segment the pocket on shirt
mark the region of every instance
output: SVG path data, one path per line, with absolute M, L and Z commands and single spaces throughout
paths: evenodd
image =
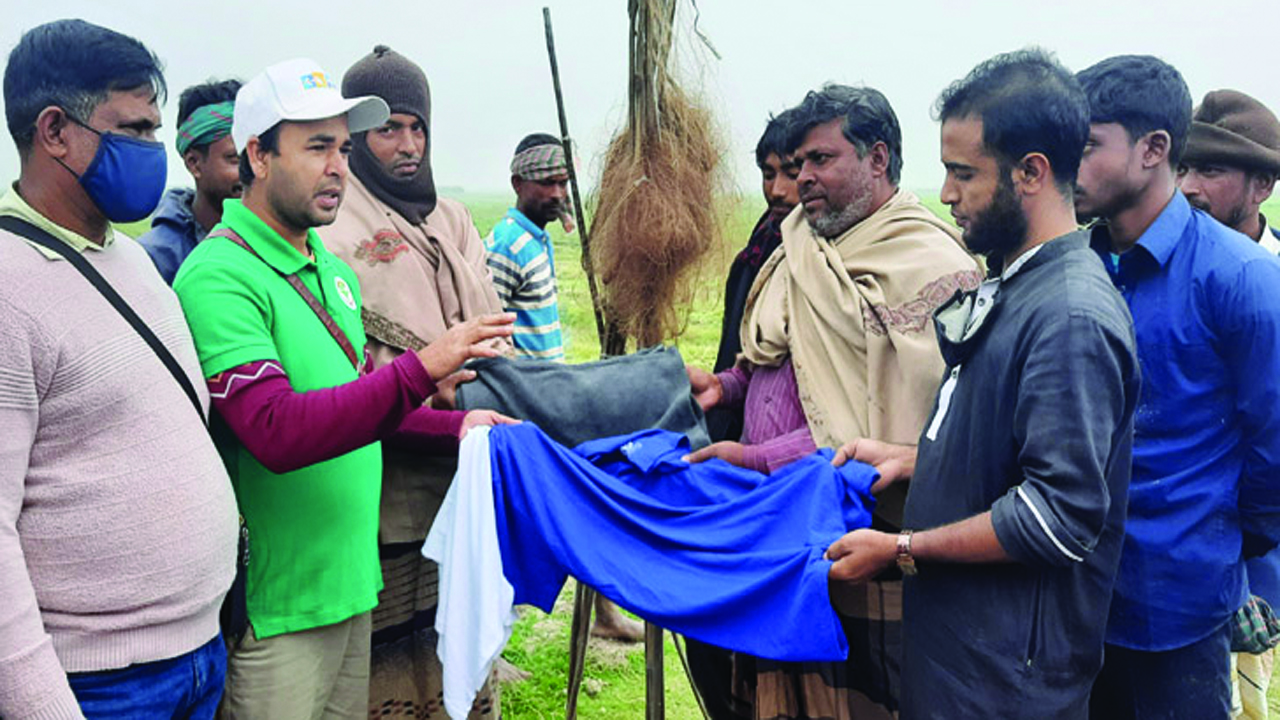
M 1038 573 L 1035 579 L 1026 616 L 1025 638 L 1024 651 L 1020 658 L 1022 672 L 1029 675 L 1068 676 L 1076 673 L 1070 668 L 1071 658 L 1070 648 L 1061 646 L 1062 633 L 1056 628 L 1049 627 L 1047 623 L 1048 612 L 1046 607 L 1051 600 L 1046 594 L 1044 575 Z

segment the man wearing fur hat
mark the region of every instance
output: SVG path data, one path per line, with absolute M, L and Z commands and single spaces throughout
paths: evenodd
M 437 197 L 430 160 L 430 91 L 426 75 L 416 64 L 382 44 L 346 71 L 341 88 L 345 97 L 376 96 L 387 102 L 391 115 L 381 126 L 353 135 L 348 190 L 335 222 L 323 232 L 326 244 L 355 270 L 363 295 L 362 320 L 374 366 L 389 364 L 403 353 L 418 351 L 451 327 L 478 316 L 503 310 L 486 269 L 484 247 L 467 209 L 457 201 Z M 440 701 L 442 671 L 435 652 L 434 616 L 437 600 L 437 569 L 419 552 L 456 468 L 456 456 L 427 456 L 413 449 L 383 445 L 383 481 L 380 512 L 379 545 L 384 583 L 373 618 L 373 642 L 369 707 L 372 714 L 390 707 L 415 718 L 445 718 Z M 497 716 L 496 698 L 486 686 L 471 714 Z M 435 400 L 452 393 L 447 380 Z M 456 374 L 453 380 L 464 379 L 468 371 Z
M 1224 224 L 1254 240 L 1272 255 L 1280 255 L 1280 229 L 1270 225 L 1260 211 L 1260 206 L 1271 195 L 1280 172 L 1280 122 L 1273 113 L 1256 99 L 1235 90 L 1218 90 L 1208 93 L 1194 113 L 1186 150 L 1178 170 L 1178 184 L 1189 202 Z M 1255 720 L 1268 718 L 1268 689 L 1274 665 L 1274 648 L 1259 654 L 1241 652 L 1236 655 L 1235 693 L 1245 717 Z M 1264 599 L 1272 608 L 1280 608 L 1280 548 L 1245 562 L 1250 594 Z
M 1211 214 L 1214 218 L 1258 242 L 1273 255 L 1280 254 L 1280 229 L 1269 225 L 1258 209 L 1271 195 L 1280 171 L 1280 123 L 1275 114 L 1254 98 L 1234 90 L 1217 90 L 1209 93 L 1195 111 L 1184 157 L 1178 169 L 1178 183 L 1183 193 L 1192 205 Z

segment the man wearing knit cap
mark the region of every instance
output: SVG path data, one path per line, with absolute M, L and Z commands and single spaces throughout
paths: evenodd
M 1270 227 L 1259 211 L 1260 205 L 1270 197 L 1280 172 L 1280 123 L 1275 114 L 1254 98 L 1237 91 L 1224 89 L 1208 93 L 1194 114 L 1185 153 L 1178 171 L 1179 187 L 1192 205 L 1211 214 L 1214 218 L 1256 241 L 1273 255 L 1280 254 L 1280 228 Z
M 138 242 L 145 248 L 165 281 L 171 285 L 181 264 L 194 248 L 221 219 L 223 200 L 240 196 L 243 188 L 238 176 L 238 154 L 231 138 L 234 98 L 242 83 L 235 79 L 209 82 L 187 88 L 180 95 L 176 147 L 195 183 L 195 188 L 172 188 L 164 194 L 151 223 L 151 230 L 138 238 Z
M 1258 208 L 1271 195 L 1280 171 L 1280 122 L 1272 112 L 1254 98 L 1234 90 L 1219 90 L 1208 93 L 1193 115 L 1186 151 L 1178 170 L 1178 184 L 1189 203 L 1257 242 L 1272 255 L 1280 254 L 1280 229 L 1269 225 Z M 1236 655 L 1237 672 L 1234 681 L 1244 715 L 1251 720 L 1262 720 L 1268 717 L 1268 690 L 1274 662 L 1274 648 L 1259 654 L 1240 652 Z M 1280 548 L 1245 562 L 1250 594 L 1260 598 L 1274 608 L 1280 608 Z
M 480 315 L 502 311 L 485 263 L 484 247 L 467 209 L 457 201 L 437 197 L 430 160 L 430 91 L 426 75 L 414 62 L 381 44 L 346 71 L 341 86 L 344 97 L 375 96 L 387 102 L 391 115 L 380 127 L 353 134 L 347 192 L 335 223 L 321 232 L 327 245 L 352 267 L 360 281 L 363 296 L 362 319 L 374 367 L 386 366 L 405 353 L 418 351 L 452 327 Z M 384 444 L 379 541 L 384 586 L 372 617 L 374 634 L 369 705 L 371 716 L 388 706 L 420 719 L 445 718 L 439 699 L 442 689 L 433 619 L 437 602 L 437 566 L 419 553 L 456 468 L 456 455 L 430 456 L 407 449 Z M 497 716 L 496 697 L 487 686 L 476 701 L 472 715 Z

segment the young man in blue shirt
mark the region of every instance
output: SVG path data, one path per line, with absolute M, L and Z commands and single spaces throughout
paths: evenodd
M 1187 86 L 1176 69 L 1151 56 L 1121 56 L 1102 61 L 1077 75 L 1090 100 L 1091 124 L 1075 195 L 1079 214 L 1102 220 L 1092 231 L 1092 243 L 1133 314 L 1143 377 L 1142 391 L 1135 417 L 1135 441 L 1126 533 L 1109 619 L 1105 660 L 1091 699 L 1092 718 L 1176 717 L 1226 719 L 1230 711 L 1229 655 L 1231 617 L 1247 599 L 1245 559 L 1266 553 L 1280 537 L 1280 354 L 1280 265 L 1257 245 L 1192 207 L 1174 183 L 1191 122 L 1192 105 Z

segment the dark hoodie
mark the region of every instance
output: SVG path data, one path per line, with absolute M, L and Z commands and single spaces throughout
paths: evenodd
M 181 264 L 208 231 L 197 222 L 192 208 L 196 191 L 186 188 L 176 188 L 166 191 L 161 200 L 152 221 L 152 229 L 138 238 L 138 242 L 143 246 L 166 282 L 171 285 Z

